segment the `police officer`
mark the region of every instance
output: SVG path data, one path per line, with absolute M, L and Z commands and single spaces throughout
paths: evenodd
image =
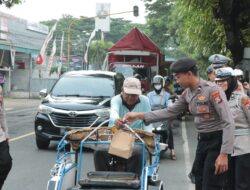
M 195 117 L 194 120 L 199 136 L 196 152 L 196 160 L 195 165 L 196 169 L 195 182 L 196 190 L 222 190 L 226 183 L 226 172 L 228 169 L 228 155 L 232 153 L 233 149 L 233 140 L 234 122 L 232 118 L 232 115 L 228 106 L 225 94 L 216 84 L 204 80 L 198 77 L 198 73 L 195 60 L 188 58 L 184 58 L 178 60 L 170 66 L 174 73 L 176 81 L 185 89 L 180 97 L 172 106 L 162 110 L 144 113 L 137 113 L 131 112 L 126 115 L 123 119 L 124 122 L 129 122 L 138 119 L 142 119 L 146 123 L 161 121 L 172 118 L 187 109 Z
M 0 190 L 1 190 L 5 180 L 6 179 L 8 174 L 11 169 L 12 165 L 12 159 L 9 152 L 9 147 L 8 140 L 9 138 L 8 133 L 8 129 L 6 124 L 6 120 L 4 111 L 3 102 L 3 92 L 1 86 L 0 89 Z
M 214 69 L 217 69 L 223 67 L 227 67 L 229 63 L 231 60 L 231 59 L 223 55 L 219 54 L 214 54 L 209 57 L 209 62 L 211 62 Z
M 214 82 L 216 77 L 215 74 L 215 69 L 214 69 L 212 64 L 208 66 L 207 69 L 207 76 L 209 81 Z
M 250 98 L 245 94 L 237 90 L 237 85 L 238 85 L 236 76 L 233 76 L 235 70 L 229 67 L 227 68 L 222 68 L 217 70 L 216 77 L 216 83 L 225 91 L 231 112 L 232 112 L 235 123 L 235 129 L 234 133 L 235 137 L 234 146 L 234 150 L 232 155 L 229 169 L 230 177 L 229 183 L 230 181 L 229 189 L 234 190 L 250 190 L 250 174 L 249 170 L 250 166 Z

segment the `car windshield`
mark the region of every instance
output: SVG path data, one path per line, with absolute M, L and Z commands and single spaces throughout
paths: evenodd
M 65 76 L 60 79 L 55 85 L 52 90 L 51 94 L 54 96 L 66 96 L 71 97 L 69 96 L 84 97 L 91 97 L 95 98 L 106 97 L 112 97 L 114 94 L 114 81 L 112 77 L 106 77 L 108 76 L 103 77 L 97 76 Z
M 121 65 L 123 64 L 119 65 L 115 65 L 112 69 L 112 71 L 118 73 L 122 73 L 126 79 L 128 77 L 132 77 L 136 74 L 139 74 L 142 78 L 142 79 L 146 80 L 147 78 L 147 69 L 145 68 L 139 68 L 133 67 L 129 65 L 123 65 L 125 64 Z

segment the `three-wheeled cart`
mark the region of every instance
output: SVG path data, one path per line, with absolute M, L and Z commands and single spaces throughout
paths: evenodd
M 130 189 L 145 190 L 163 190 L 163 182 L 158 177 L 160 148 L 159 137 L 151 133 L 141 130 L 134 130 L 126 125 L 125 128 L 135 135 L 136 139 L 135 143 L 141 146 L 142 154 L 142 169 L 140 177 L 134 173 L 123 171 L 97 171 L 94 170 L 86 172 L 87 160 L 85 157 L 85 149 L 94 148 L 97 146 L 101 146 L 110 144 L 113 133 L 111 128 L 103 127 L 103 126 L 107 121 L 94 128 L 83 128 L 83 129 L 68 131 L 58 145 L 56 162 L 51 171 L 51 176 L 47 185 L 47 190 L 81 190 L 88 189 L 99 190 L 103 189 L 112 190 Z M 69 143 L 71 147 L 69 152 L 67 148 Z

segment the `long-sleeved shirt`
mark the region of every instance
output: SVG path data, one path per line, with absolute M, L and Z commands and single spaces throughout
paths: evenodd
M 180 113 L 189 109 L 189 111 L 194 117 L 194 122 L 196 126 L 198 133 L 207 133 L 216 131 L 223 130 L 223 135 L 222 139 L 221 152 L 223 153 L 230 154 L 233 152 L 234 134 L 234 123 L 232 115 L 229 108 L 227 100 L 225 94 L 216 84 L 200 79 L 198 87 L 193 91 L 189 88 L 185 89 L 181 96 L 179 98 L 172 106 L 165 109 L 151 112 L 145 113 L 145 124 L 153 122 L 162 121 L 168 119 L 172 119 Z
M 8 128 L 6 122 L 6 118 L 4 110 L 3 101 L 3 94 L 1 86 L 0 88 L 0 142 L 2 142 L 9 138 L 8 132 Z
M 168 102 L 170 95 L 169 93 L 162 89 L 160 93 L 158 94 L 154 91 L 149 92 L 147 95 L 149 99 L 149 101 L 151 106 L 157 105 L 161 105 L 165 107 L 168 107 Z

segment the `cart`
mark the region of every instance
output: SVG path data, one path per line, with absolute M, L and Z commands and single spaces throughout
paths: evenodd
M 159 179 L 158 174 L 159 165 L 160 147 L 159 137 L 152 133 L 146 132 L 142 130 L 134 129 L 125 124 L 125 128 L 135 135 L 136 139 L 136 143 L 142 147 L 142 169 L 140 177 L 132 172 L 120 171 L 90 171 L 83 175 L 86 165 L 85 150 L 87 146 L 88 148 L 93 147 L 110 144 L 113 133 L 112 129 L 104 126 L 108 121 L 105 121 L 95 128 L 85 128 L 66 132 L 64 136 L 58 145 L 57 152 L 56 161 L 50 173 L 51 175 L 47 185 L 47 190 L 81 190 L 88 189 L 99 190 L 103 189 L 112 190 L 130 189 L 145 190 L 163 190 L 163 181 Z M 67 149 L 69 143 L 71 146 L 70 150 Z

